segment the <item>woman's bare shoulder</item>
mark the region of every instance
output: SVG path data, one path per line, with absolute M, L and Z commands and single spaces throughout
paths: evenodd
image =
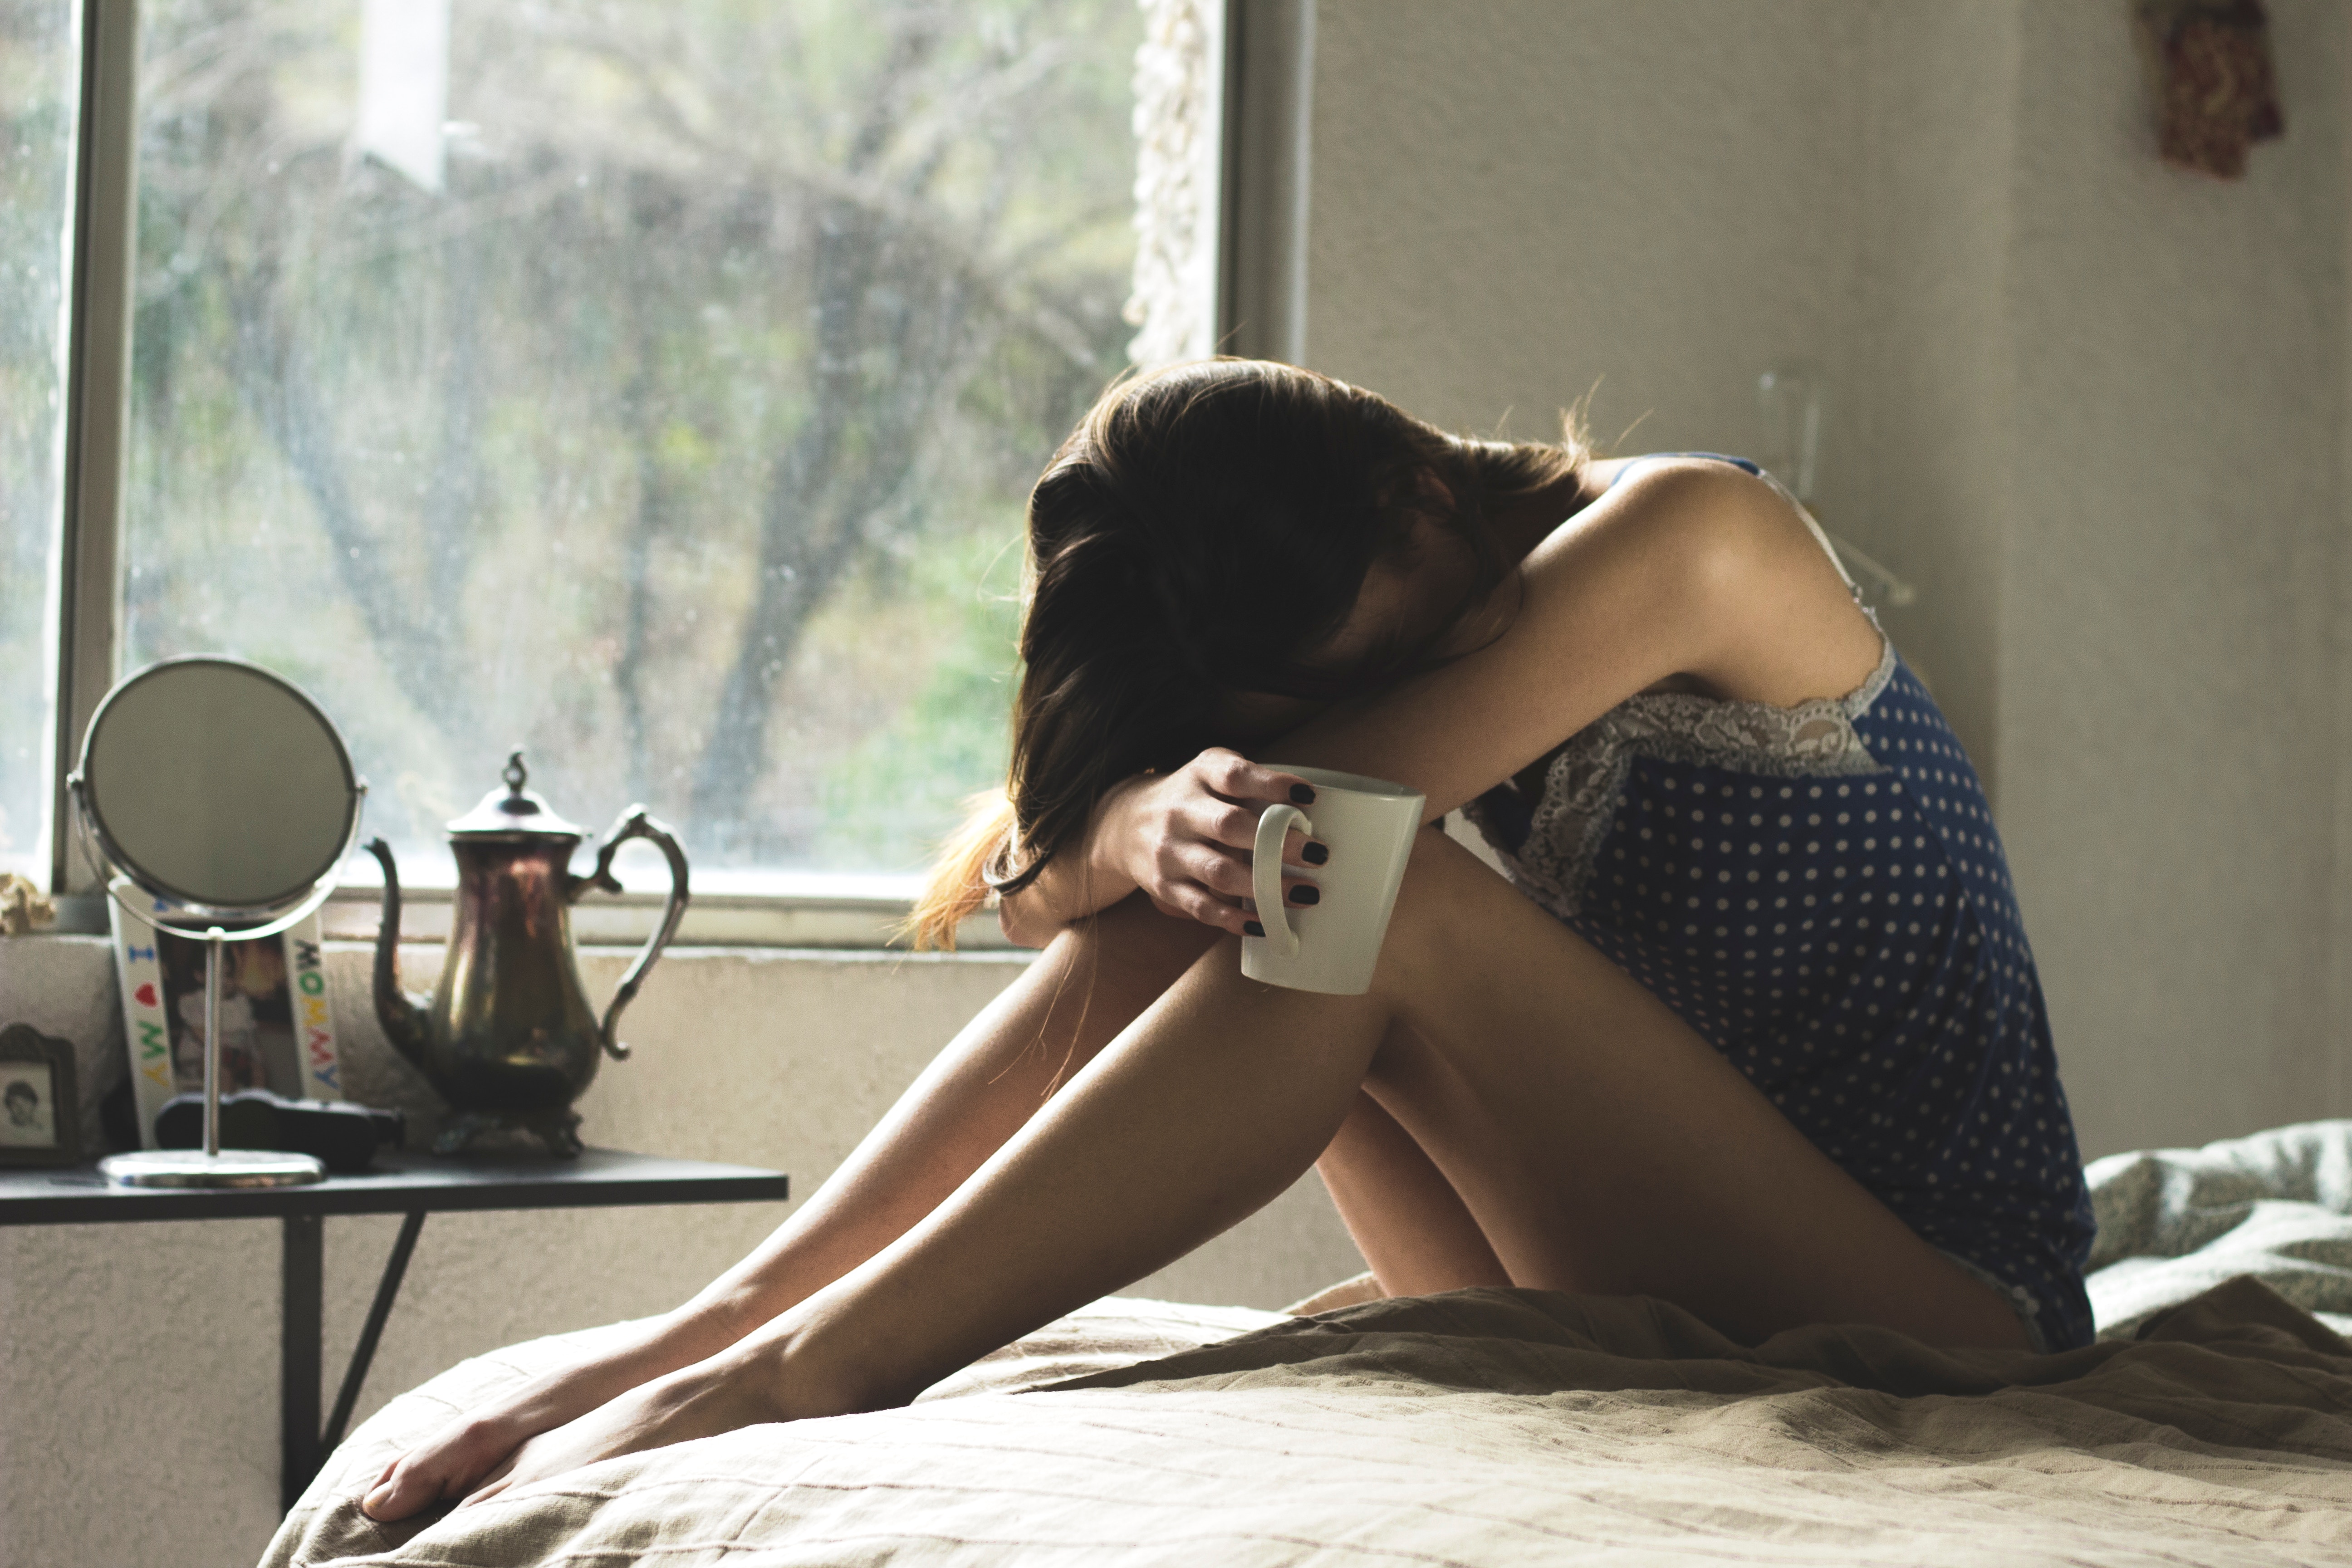
M 1784 522 L 1803 526 L 1775 485 L 1743 468 L 1716 458 L 1670 454 L 1593 460 L 1581 473 L 1583 503 L 1555 527 L 1544 544 L 1572 538 L 1599 527 L 1619 532 L 1672 531 L 1675 546 L 1686 549 L 1717 533 L 1727 542 L 1738 542 L 1760 528 L 1769 533 Z
M 1567 520 L 1527 558 L 1528 609 L 1538 616 L 1574 615 L 1595 595 L 1667 594 L 1676 618 L 1689 618 L 1697 636 L 1682 638 L 1692 663 L 1664 678 L 1678 689 L 1783 706 L 1849 690 L 1877 666 L 1882 636 L 1855 603 L 1849 584 L 1825 543 L 1780 488 L 1738 466 L 1704 458 L 1663 457 L 1618 460 L 1619 471 L 1597 476 L 1610 489 Z
M 1852 690 L 1877 665 L 1879 638 L 1801 517 L 1772 485 L 1732 466 L 1698 460 L 1647 460 L 1554 527 L 1524 560 L 1502 629 L 1479 647 L 1355 710 L 1314 721 L 1285 747 L 1297 760 L 1414 783 L 1441 812 L 1508 777 L 1627 698 L 1665 683 L 1711 695 L 1784 705 Z

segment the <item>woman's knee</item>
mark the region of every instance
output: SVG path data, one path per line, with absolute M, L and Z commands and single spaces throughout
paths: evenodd
M 1040 961 L 1060 985 L 1079 984 L 1104 1005 L 1122 1010 L 1129 1019 L 1168 990 L 1223 932 L 1190 919 L 1163 915 L 1139 892 L 1091 916 L 1074 921 L 1050 942 Z
M 1500 900 L 1525 901 L 1484 859 L 1433 825 L 1417 835 L 1397 896 L 1382 952 L 1382 968 L 1443 951 L 1466 939 L 1475 940 L 1475 931 L 1511 906 Z

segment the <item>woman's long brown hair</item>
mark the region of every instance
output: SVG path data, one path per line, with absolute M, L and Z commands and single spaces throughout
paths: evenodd
M 1300 659 L 1344 624 L 1373 562 L 1403 552 L 1417 518 L 1437 522 L 1470 545 L 1478 572 L 1456 615 L 1486 601 L 1510 569 L 1488 521 L 1495 508 L 1575 476 L 1588 454 L 1573 418 L 1559 444 L 1470 440 L 1447 435 L 1373 395 L 1316 373 L 1273 363 L 1222 359 L 1175 366 L 1114 384 L 1062 446 L 1032 492 L 1028 508 L 1027 602 L 1018 649 L 1024 667 L 1013 708 L 1011 764 L 1004 791 L 977 797 L 964 827 L 950 840 L 907 924 L 920 947 L 953 947 L 955 929 L 995 891 L 1013 895 L 1082 838 L 1096 804 L 1111 785 L 1139 772 L 1173 770 L 1220 739 L 1213 715 L 1223 693 L 1259 690 L 1311 698 L 1341 696 L 1401 679 L 1434 642 L 1392 651 L 1339 684 Z

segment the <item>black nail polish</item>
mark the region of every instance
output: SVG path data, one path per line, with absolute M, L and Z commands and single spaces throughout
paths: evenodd
M 1319 900 L 1319 889 L 1311 885 L 1302 885 L 1292 889 L 1289 897 L 1292 903 L 1302 906 L 1316 905 Z
M 1255 937 L 1264 937 L 1265 933 L 1263 926 L 1258 921 L 1249 921 L 1244 923 L 1244 931 L 1245 935 Z
M 1302 849 L 1302 858 L 1307 864 L 1319 866 L 1327 863 L 1329 858 L 1329 851 L 1327 846 L 1309 841 Z
M 1292 785 L 1289 793 L 1291 801 L 1299 805 L 1310 805 L 1316 800 L 1316 792 L 1310 787 L 1303 784 Z

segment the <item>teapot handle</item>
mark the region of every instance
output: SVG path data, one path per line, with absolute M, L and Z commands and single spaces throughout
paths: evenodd
M 670 828 L 650 816 L 643 805 L 633 805 L 622 816 L 599 847 L 594 871 L 577 885 L 578 891 L 593 886 L 615 894 L 624 889 L 610 869 L 618 848 L 631 838 L 644 838 L 658 846 L 669 865 L 671 885 L 662 921 L 622 979 L 604 1013 L 599 1031 L 603 1049 L 615 1060 L 627 1060 L 631 1049 L 617 1039 L 615 1031 L 620 1014 L 636 995 L 645 976 L 676 932 L 689 901 L 688 867 L 686 856 Z

